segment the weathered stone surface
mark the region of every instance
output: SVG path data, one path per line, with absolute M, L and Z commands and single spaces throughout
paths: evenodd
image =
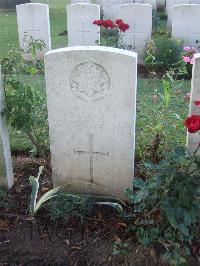
M 49 9 L 48 5 L 44 4 L 33 3 L 29 3 L 27 4 L 17 5 L 16 9 L 17 13 L 18 30 L 20 47 L 23 49 L 27 49 L 27 43 L 24 39 L 25 35 L 26 34 L 33 37 L 34 41 L 38 39 L 43 40 L 46 45 L 46 46 L 42 51 L 38 51 L 36 56 L 39 60 L 39 58 L 43 58 L 44 54 L 51 49 L 50 25 L 49 18 Z M 32 55 L 28 54 L 24 54 L 25 59 L 30 60 Z
M 105 47 L 71 47 L 48 52 L 45 56 L 45 62 L 48 105 L 48 115 L 50 135 L 50 141 L 52 164 L 54 186 L 65 184 L 68 191 L 109 195 L 123 197 L 123 193 L 126 187 L 132 188 L 132 181 L 134 169 L 134 161 L 136 106 L 137 56 L 135 53 L 123 50 Z
M 98 45 L 98 44 L 100 40 L 100 28 L 97 26 L 93 24 L 94 20 L 99 20 L 100 18 L 100 7 L 99 5 L 83 3 L 84 4 L 79 4 L 67 5 L 67 16 L 68 38 L 68 46 L 78 46 L 83 45 L 91 46 Z
M 188 5 L 183 5 L 175 6 L 174 9 L 173 17 L 172 22 L 172 36 L 177 39 L 183 40 L 184 47 L 185 46 L 189 46 L 194 47 L 199 50 L 200 46 L 200 5 L 196 5 L 190 4 Z
M 7 188 L 11 188 L 13 185 L 13 175 L 12 162 L 10 149 L 9 136 L 5 117 L 1 114 L 4 108 L 4 96 L 3 83 L 1 73 L 1 66 L 0 69 L 0 187 L 2 186 Z
M 126 5 L 122 5 L 118 7 L 118 17 L 122 19 L 127 23 L 128 23 L 130 27 L 129 28 L 125 33 L 122 33 L 122 43 L 125 48 L 129 50 L 132 50 L 138 53 L 139 59 L 139 63 L 142 63 L 146 44 L 149 39 L 151 39 L 152 25 L 152 5 L 142 4 L 128 4 Z M 144 18 L 146 19 L 141 22 L 141 17 L 146 17 Z
M 190 102 L 190 106 L 189 115 L 195 114 L 200 115 L 200 107 L 194 104 L 194 101 L 200 101 L 200 54 L 196 54 L 194 60 L 193 72 L 192 79 L 192 85 Z M 187 136 L 187 147 L 189 152 L 194 152 L 200 142 L 200 136 L 199 132 L 195 133 L 188 133 Z M 197 154 L 200 155 L 200 149 Z

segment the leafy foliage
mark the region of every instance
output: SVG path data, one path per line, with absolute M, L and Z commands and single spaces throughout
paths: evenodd
M 146 49 L 145 59 L 145 63 L 149 68 L 158 71 L 162 66 L 162 71 L 170 70 L 169 69 L 170 67 L 175 64 L 179 62 L 182 58 L 181 59 L 182 47 L 181 42 L 172 38 L 168 38 L 164 37 L 161 36 L 149 41 L 147 44 Z
M 44 139 L 48 139 L 47 130 L 48 129 L 46 119 L 47 121 L 47 116 L 46 97 L 38 91 L 40 90 L 32 85 L 28 84 L 27 80 L 20 77 L 26 74 L 28 79 L 43 72 L 43 62 L 35 59 L 37 49 L 40 50 L 44 47 L 43 43 L 38 40 L 34 41 L 31 37 L 31 43 L 28 42 L 27 50 L 25 52 L 32 54 L 33 60 L 29 61 L 24 60 L 23 55 L 24 51 L 20 50 L 10 51 L 7 57 L 2 60 L 2 71 L 4 75 L 4 82 L 5 100 L 6 104 L 3 112 L 6 116 L 12 127 L 26 134 L 29 138 L 36 149 L 41 155 L 45 156 L 44 148 L 46 143 Z M 41 146 L 41 137 L 44 143 Z
M 31 200 L 30 203 L 30 212 L 33 216 L 34 215 L 38 212 L 38 210 L 42 208 L 46 202 L 53 198 L 57 196 L 58 195 L 56 195 L 60 188 L 56 188 L 51 190 L 47 192 L 37 201 L 38 192 L 39 188 L 39 179 L 43 169 L 43 167 L 40 167 L 39 169 L 38 176 L 36 177 L 30 176 L 29 179 L 32 186 Z
M 185 252 L 189 250 L 188 248 L 193 240 L 198 240 L 199 227 L 198 223 L 200 216 L 200 206 L 199 202 L 200 190 L 200 158 L 194 156 L 188 157 L 184 147 L 177 147 L 173 153 L 167 154 L 165 158 L 157 164 L 147 163 L 144 166 L 150 177 L 146 180 L 139 178 L 135 178 L 133 182 L 134 192 L 130 190 L 126 191 L 128 197 L 135 205 L 134 212 L 139 215 L 134 228 L 137 237 L 140 242 L 146 245 L 154 242 L 158 242 L 167 250 L 164 257 L 174 265 L 178 265 L 184 261 L 182 254 L 182 245 L 184 248 Z M 137 227 L 142 224 L 143 226 Z

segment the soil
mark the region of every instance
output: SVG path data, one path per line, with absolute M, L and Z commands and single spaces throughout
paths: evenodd
M 40 165 L 45 165 L 45 171 L 40 180 L 40 196 L 45 192 L 52 188 L 51 171 L 48 164 L 39 158 L 35 159 L 20 156 L 13 158 L 15 178 L 15 185 L 6 197 L 6 202 L 0 202 L 0 265 L 23 266 L 57 265 L 76 266 L 114 265 L 131 266 L 152 266 L 156 265 L 161 266 L 167 265 L 163 260 L 161 255 L 162 251 L 157 247 L 146 247 L 142 246 L 137 242 L 135 237 L 126 232 L 126 224 L 119 221 L 114 213 L 99 209 L 82 225 L 76 220 L 53 222 L 44 210 L 39 213 L 36 218 L 32 218 L 29 214 L 29 205 L 31 188 L 28 177 L 32 175 L 36 176 Z M 126 255 L 119 254 L 113 256 L 113 243 L 116 241 L 126 241 L 128 254 Z M 190 257 L 187 265 L 198 265 L 197 261 L 194 257 Z

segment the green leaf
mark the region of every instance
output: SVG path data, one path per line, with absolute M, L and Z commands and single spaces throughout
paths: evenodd
M 145 181 L 144 181 L 140 178 L 134 178 L 133 181 L 133 186 L 137 188 L 143 188 L 145 185 Z
M 178 226 L 180 230 L 184 235 L 189 236 L 189 231 L 187 227 L 183 224 L 181 224 Z
M 123 208 L 119 203 L 107 202 L 96 202 L 97 205 L 100 205 L 109 206 L 115 209 L 118 213 L 122 214 L 123 212 Z

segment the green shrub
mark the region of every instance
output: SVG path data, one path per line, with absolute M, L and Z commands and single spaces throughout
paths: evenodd
M 185 261 L 184 257 L 190 253 L 192 241 L 199 243 L 199 230 L 200 206 L 199 202 L 200 190 L 200 157 L 194 155 L 190 157 L 187 154 L 185 148 L 181 147 L 177 147 L 173 152 L 166 154 L 164 159 L 157 164 L 148 163 L 144 163 L 145 171 L 148 177 L 146 180 L 139 178 L 134 178 L 133 184 L 134 186 L 134 192 L 127 190 L 127 195 L 134 204 L 134 212 L 137 217 L 135 224 L 132 228 L 135 232 L 139 242 L 145 245 L 152 243 L 156 243 L 162 246 L 165 251 L 164 258 L 172 265 L 182 265 Z
M 182 44 L 181 41 L 173 39 L 174 38 L 167 38 L 162 36 L 148 42 L 147 44 L 145 58 L 145 63 L 149 68 L 154 70 L 156 71 L 161 69 L 162 67 L 162 71 L 165 71 L 170 69 L 173 65 L 178 63 L 181 59 L 182 48 Z

